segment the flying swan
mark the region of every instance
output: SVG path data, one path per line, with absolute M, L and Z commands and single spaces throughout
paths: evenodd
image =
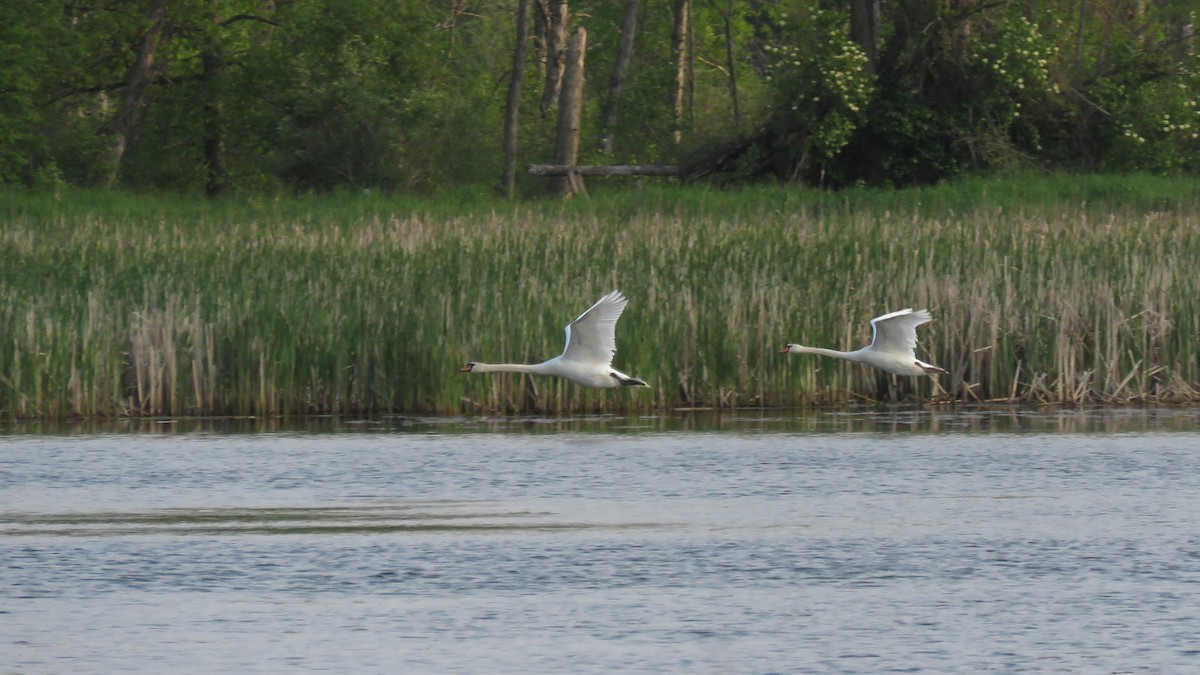
M 873 335 L 871 344 L 855 351 L 847 352 L 788 343 L 780 353 L 808 353 L 844 359 L 863 363 L 897 375 L 916 376 L 925 374 L 948 373 L 943 368 L 916 359 L 914 351 L 917 342 L 916 327 L 933 320 L 927 310 L 904 309 L 877 317 L 871 320 Z
M 588 387 L 611 388 L 622 386 L 649 387 L 644 380 L 619 372 L 610 366 L 616 350 L 615 337 L 615 325 L 629 301 L 617 290 L 612 290 L 565 327 L 566 343 L 563 354 L 538 364 L 491 364 L 473 361 L 460 368 L 460 372 L 511 372 L 558 376 Z

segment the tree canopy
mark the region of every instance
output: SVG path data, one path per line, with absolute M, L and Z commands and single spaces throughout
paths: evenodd
M 853 184 L 896 185 L 934 181 L 965 172 L 1019 166 L 1086 171 L 1198 172 L 1200 165 L 1200 57 L 1195 34 L 1197 11 L 1192 0 L 679 0 L 674 3 L 543 0 L 11 0 L 0 6 L 0 183 L 40 187 L 70 185 L 223 192 L 359 189 L 429 192 L 447 188 L 499 188 L 504 164 L 505 97 L 516 66 L 530 71 L 519 91 L 515 146 L 522 165 L 553 157 L 555 69 L 562 47 L 554 31 L 587 27 L 581 163 L 676 163 L 726 182 L 769 178 L 832 186 Z M 524 60 L 513 64 L 519 9 L 531 13 Z M 535 192 L 543 179 L 520 177 L 520 189 Z

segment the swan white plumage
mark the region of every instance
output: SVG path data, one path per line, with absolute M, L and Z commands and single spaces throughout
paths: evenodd
M 927 310 L 904 309 L 874 318 L 870 321 L 873 333 L 872 344 L 857 350 L 848 352 L 812 347 L 789 343 L 782 349 L 781 353 L 807 353 L 833 357 L 863 363 L 894 374 L 909 376 L 917 376 L 926 374 L 947 373 L 944 369 L 917 359 L 914 351 L 917 343 L 916 328 L 933 320 Z
M 615 327 L 629 300 L 617 290 L 613 290 L 599 299 L 596 303 L 565 327 L 566 342 L 563 354 L 538 364 L 491 364 L 473 361 L 460 368 L 460 372 L 511 372 L 558 376 L 588 387 L 607 388 L 622 386 L 650 386 L 643 380 L 623 373 L 612 368 L 611 363 L 616 350 Z

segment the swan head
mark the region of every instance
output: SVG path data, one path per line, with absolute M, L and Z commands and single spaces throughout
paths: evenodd
M 800 352 L 804 349 L 802 345 L 791 343 L 787 343 L 780 351 L 780 353 L 796 353 Z
M 473 371 L 477 364 L 476 362 L 469 362 L 459 369 L 459 372 L 468 373 Z

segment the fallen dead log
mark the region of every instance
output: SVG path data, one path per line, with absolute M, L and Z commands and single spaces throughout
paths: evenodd
M 627 165 L 605 166 L 576 166 L 549 164 L 534 164 L 527 166 L 527 174 L 543 176 L 562 176 L 572 174 L 579 176 L 676 176 L 682 173 L 684 167 L 677 165 Z

